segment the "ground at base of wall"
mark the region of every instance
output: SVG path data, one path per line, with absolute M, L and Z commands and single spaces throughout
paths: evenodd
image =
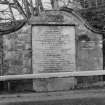
M 105 94 L 105 89 L 94 89 L 92 90 L 85 90 L 75 91 L 59 92 L 55 92 L 39 93 L 24 94 L 20 94 L 18 93 L 19 94 L 9 95 L 1 95 L 0 98 L 0 105 L 105 105 L 105 96 L 104 92 Z

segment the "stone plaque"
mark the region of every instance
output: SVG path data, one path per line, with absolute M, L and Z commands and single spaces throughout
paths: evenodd
M 75 55 L 75 27 L 73 26 L 33 26 L 32 29 L 32 51 L 33 69 L 33 73 L 43 73 L 60 72 L 70 72 L 76 70 Z

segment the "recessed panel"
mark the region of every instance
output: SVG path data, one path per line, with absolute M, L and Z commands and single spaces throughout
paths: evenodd
M 73 26 L 33 26 L 32 29 L 32 50 L 33 56 L 32 54 L 33 66 L 33 73 L 43 73 L 60 72 L 66 72 L 74 71 L 76 66 L 75 59 L 75 27 Z

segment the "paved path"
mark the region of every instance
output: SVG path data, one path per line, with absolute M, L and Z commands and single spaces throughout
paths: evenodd
M 23 94 L 1 95 L 0 98 L 0 105 L 105 105 L 105 89 L 98 89 L 96 90 L 82 90 L 76 91 L 78 90 L 72 91 L 61 92 L 57 92 L 41 93 L 37 93 Z

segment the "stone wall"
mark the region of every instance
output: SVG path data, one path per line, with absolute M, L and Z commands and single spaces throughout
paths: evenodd
M 3 36 L 3 51 L 2 49 L 3 53 L 3 60 L 2 64 L 3 62 L 2 69 L 3 67 L 2 74 L 3 75 L 15 75 L 28 74 L 32 73 L 31 64 L 31 60 L 32 56 L 31 58 L 32 53 L 31 44 L 31 27 L 28 25 L 26 25 L 16 32 L 11 33 Z M 2 84 L 2 87 L 4 87 L 2 91 L 8 91 L 6 90 L 13 92 L 20 92 L 32 90 L 32 80 L 17 80 L 19 81 L 14 80 L 13 81 L 5 82 Z M 9 86 L 8 84 L 9 82 Z
M 25 26 L 20 30 L 14 33 L 13 33 L 3 36 L 3 50 L 4 54 L 3 67 L 3 73 L 4 75 L 17 74 L 27 74 L 32 73 L 31 66 L 31 27 L 27 25 Z
M 31 26 L 25 25 L 23 28 L 16 32 L 3 36 L 3 63 L 2 69 L 3 67 L 3 75 L 25 74 L 34 73 L 38 73 L 35 68 L 33 71 L 32 66 L 34 64 L 31 64 L 32 58 L 32 50 L 31 46 L 32 42 L 31 31 Z M 75 47 L 76 53 L 75 58 L 76 56 L 76 71 L 96 70 L 102 70 L 103 68 L 103 60 L 102 41 L 102 35 L 96 33 L 91 31 L 87 28 L 85 26 L 82 21 L 80 21 L 77 17 L 70 13 L 69 16 L 65 14 L 62 15 L 64 15 L 65 23 L 66 24 L 75 24 L 75 41 L 76 45 Z M 49 91 L 64 90 L 68 90 L 75 87 L 76 86 L 76 82 L 78 82 L 78 84 L 84 83 L 84 84 L 88 83 L 89 84 L 98 81 L 102 79 L 102 77 L 98 76 L 94 76 L 96 77 L 79 77 L 75 79 L 76 78 L 57 78 L 41 79 L 37 79 L 32 82 L 32 80 L 30 81 L 27 80 L 22 82 L 16 81 L 12 81 L 11 83 L 16 85 L 12 86 L 11 84 L 12 88 L 19 89 L 27 90 L 31 88 L 32 91 L 32 85 L 35 85 L 34 90 L 43 91 Z M 55 44 L 57 43 L 58 45 L 58 41 L 55 40 Z M 55 38 L 51 36 L 51 40 Z M 49 72 L 51 73 L 52 71 L 50 70 Z M 39 42 L 38 45 L 40 46 Z M 65 70 L 64 68 L 63 73 Z M 55 27 L 54 31 L 56 29 Z M 69 30 L 68 28 L 67 32 Z M 39 66 L 38 69 L 40 69 Z M 36 48 L 38 47 L 37 45 Z M 23 85 L 24 82 L 24 87 Z M 26 88 L 29 87 L 28 89 Z
M 86 71 L 103 70 L 103 52 L 102 35 L 95 33 L 87 29 L 82 25 L 79 25 L 76 29 L 77 41 L 76 39 L 77 47 L 77 71 Z M 84 85 L 89 86 L 93 85 L 91 84 L 93 83 L 101 80 L 104 78 L 101 76 L 90 76 L 92 77 L 88 76 L 90 77 L 79 77 L 77 78 L 78 82 L 78 84 L 82 84 L 81 87 Z
M 102 70 L 103 68 L 103 56 L 102 47 L 103 49 L 102 40 L 102 35 L 94 33 L 89 30 L 81 30 L 84 28 L 80 27 L 82 28 L 80 29 L 77 28 L 77 43 L 76 41 L 77 45 L 77 70 L 80 70 L 78 71 L 83 70 L 81 71 L 88 70 Z
M 84 20 L 80 19 L 80 17 L 77 16 L 78 15 L 72 14 L 72 13 L 66 14 L 66 13 L 62 12 L 57 15 L 58 16 L 60 17 L 60 14 L 62 14 L 63 20 L 62 20 L 62 25 L 60 26 L 59 21 L 57 21 L 58 18 L 56 19 L 56 21 L 54 20 L 55 18 L 53 19 L 51 18 L 51 15 L 53 17 L 54 14 L 57 14 L 56 12 L 52 12 L 50 13 L 45 17 L 45 15 L 44 16 L 42 16 L 43 17 L 41 22 L 41 17 L 39 18 L 40 19 L 39 21 L 40 21 L 39 23 L 36 21 L 37 24 L 40 24 L 38 26 L 35 26 L 35 29 L 34 26 L 32 27 L 33 29 L 32 30 L 35 30 L 32 32 L 33 34 L 35 36 L 33 37 L 33 43 L 36 43 L 33 45 L 33 48 L 34 50 L 32 50 L 38 54 L 38 56 L 36 56 L 37 59 L 38 59 L 37 61 L 34 61 L 35 63 L 34 64 L 35 67 L 34 68 L 36 68 L 36 69 L 34 69 L 35 70 L 34 73 L 40 73 L 43 72 L 44 66 L 46 66 L 47 69 L 49 66 L 48 64 L 49 64 L 49 62 L 47 62 L 47 64 L 46 64 L 46 61 L 42 59 L 44 58 L 43 53 L 41 53 L 41 51 L 45 50 L 46 46 L 48 47 L 49 46 L 55 49 L 54 50 L 56 50 L 56 55 L 57 53 L 60 52 L 61 49 L 63 48 L 63 49 L 66 49 L 66 51 L 65 52 L 67 52 L 64 54 L 64 56 L 63 55 L 61 52 L 60 54 L 62 58 L 62 56 L 64 57 L 64 56 L 67 56 L 69 54 L 69 56 L 67 58 L 69 58 L 68 61 L 70 63 L 71 61 L 74 61 L 72 59 L 70 59 L 70 54 L 72 51 L 75 51 L 72 54 L 73 59 L 76 59 L 76 62 L 75 61 L 76 69 L 70 68 L 66 70 L 65 68 L 64 70 L 61 69 L 64 68 L 66 66 L 66 67 L 69 67 L 70 66 L 70 64 L 69 65 L 66 65 L 67 61 L 64 66 L 61 65 L 60 67 L 61 67 L 60 70 L 58 70 L 59 69 L 59 66 L 58 65 L 63 63 L 60 61 L 60 58 L 58 58 L 55 60 L 54 65 L 56 63 L 56 67 L 58 67 L 57 69 L 52 70 L 50 69 L 51 71 L 49 71 L 46 69 L 46 71 L 44 71 L 44 72 L 49 73 L 50 72 L 51 73 L 51 72 L 67 72 L 67 70 L 70 72 L 72 72 L 72 71 L 92 71 L 92 70 L 95 71 L 95 70 L 102 70 L 103 69 L 103 51 L 102 51 L 102 48 L 103 46 L 102 46 L 102 35 L 88 29 L 85 24 Z M 36 80 L 33 82 L 33 85 L 35 90 L 36 89 L 37 91 L 57 91 L 57 90 L 70 90 L 71 88 L 74 88 L 75 86 L 80 87 L 81 86 L 81 87 L 84 87 L 85 86 L 86 87 L 92 86 L 93 83 L 102 80 L 102 76 L 91 76 L 91 77 L 76 77 L 76 79 L 75 78 L 68 77 L 68 78 L 49 78 L 49 79 L 38 79 L 38 80 Z M 70 36 L 71 34 L 74 34 L 70 31 L 70 25 L 69 28 L 67 29 L 67 26 L 66 29 L 68 30 L 66 32 L 65 31 L 63 35 L 60 34 L 59 33 L 63 31 L 61 31 L 63 28 L 62 27 L 63 24 L 67 24 L 68 25 L 72 24 L 73 25 L 74 24 L 74 27 L 75 27 L 75 38 L 74 40 L 76 44 L 75 47 L 73 46 L 74 43 L 73 43 L 73 41 L 71 41 L 71 40 L 74 36 L 71 36 L 72 38 L 70 38 L 68 37 L 67 39 L 63 40 L 62 39 L 64 38 L 65 36 Z M 55 26 L 53 25 L 53 30 L 49 30 L 48 28 L 47 31 L 49 31 L 49 33 L 45 34 L 45 32 L 44 32 L 45 31 L 46 24 L 50 24 L 50 26 L 49 27 L 51 27 L 51 23 L 50 22 L 52 22 L 53 24 L 57 24 L 58 25 L 59 24 L 59 27 L 61 27 L 61 29 L 60 32 L 58 32 L 57 27 L 56 25 Z M 55 43 L 56 42 L 56 40 L 53 40 L 55 35 L 58 38 L 58 36 L 60 36 L 60 40 L 57 40 L 57 44 L 59 41 L 62 40 L 62 42 L 63 44 L 60 44 L 60 46 L 56 49 L 57 46 L 58 45 L 54 46 Z M 44 24 L 45 25 L 45 27 L 40 27 L 40 25 Z M 36 18 L 33 18 L 33 21 L 34 23 L 31 23 L 34 24 L 35 23 L 35 20 Z M 54 57 L 52 57 L 52 55 L 51 55 L 53 52 L 51 52 L 51 54 L 50 54 L 50 59 L 51 57 L 54 59 Z M 47 51 L 46 52 L 49 53 L 49 49 L 48 48 L 46 49 Z M 38 65 L 43 64 L 41 65 L 42 69 L 40 70 L 40 66 Z M 69 42 L 71 41 L 71 43 L 67 44 L 68 41 L 67 40 L 69 40 Z M 67 59 L 63 59 L 63 62 L 65 62 Z M 49 58 L 49 56 L 45 57 L 45 59 Z M 50 22 L 48 23 L 47 19 L 50 20 Z M 37 49 L 39 50 L 40 49 L 41 49 L 39 52 L 38 51 L 36 51 Z M 58 62 L 59 59 L 59 64 L 56 63 L 56 61 Z M 75 54 L 75 57 L 73 57 L 73 54 Z M 66 47 L 63 47 L 64 45 L 66 45 Z M 73 50 L 73 47 L 76 51 Z M 71 48 L 72 48 L 72 50 L 70 51 Z M 35 66 L 36 63 L 38 64 Z M 42 20 L 45 19 L 45 21 Z M 53 35 L 50 37 L 50 35 Z M 34 58 L 35 58 L 35 55 L 34 55 Z M 39 56 L 42 56 L 39 58 Z M 42 61 L 45 61 L 44 63 Z M 38 28 L 40 28 L 39 30 Z M 51 34 L 53 32 L 53 34 Z M 47 35 L 49 36 L 47 37 Z M 43 44 L 41 44 L 43 42 Z M 47 43 L 46 45 L 45 43 Z M 51 43 L 51 45 L 49 45 Z M 36 44 L 38 44 L 37 46 Z M 45 55 L 47 54 L 45 53 Z M 37 66 L 38 68 L 36 68 Z M 42 37 L 39 36 L 42 36 Z M 44 38 L 41 38 L 44 37 Z M 33 59 L 36 60 L 36 59 Z M 49 42 L 49 44 L 48 43 Z M 66 42 L 66 44 L 65 43 Z M 76 52 L 76 54 L 75 53 Z

